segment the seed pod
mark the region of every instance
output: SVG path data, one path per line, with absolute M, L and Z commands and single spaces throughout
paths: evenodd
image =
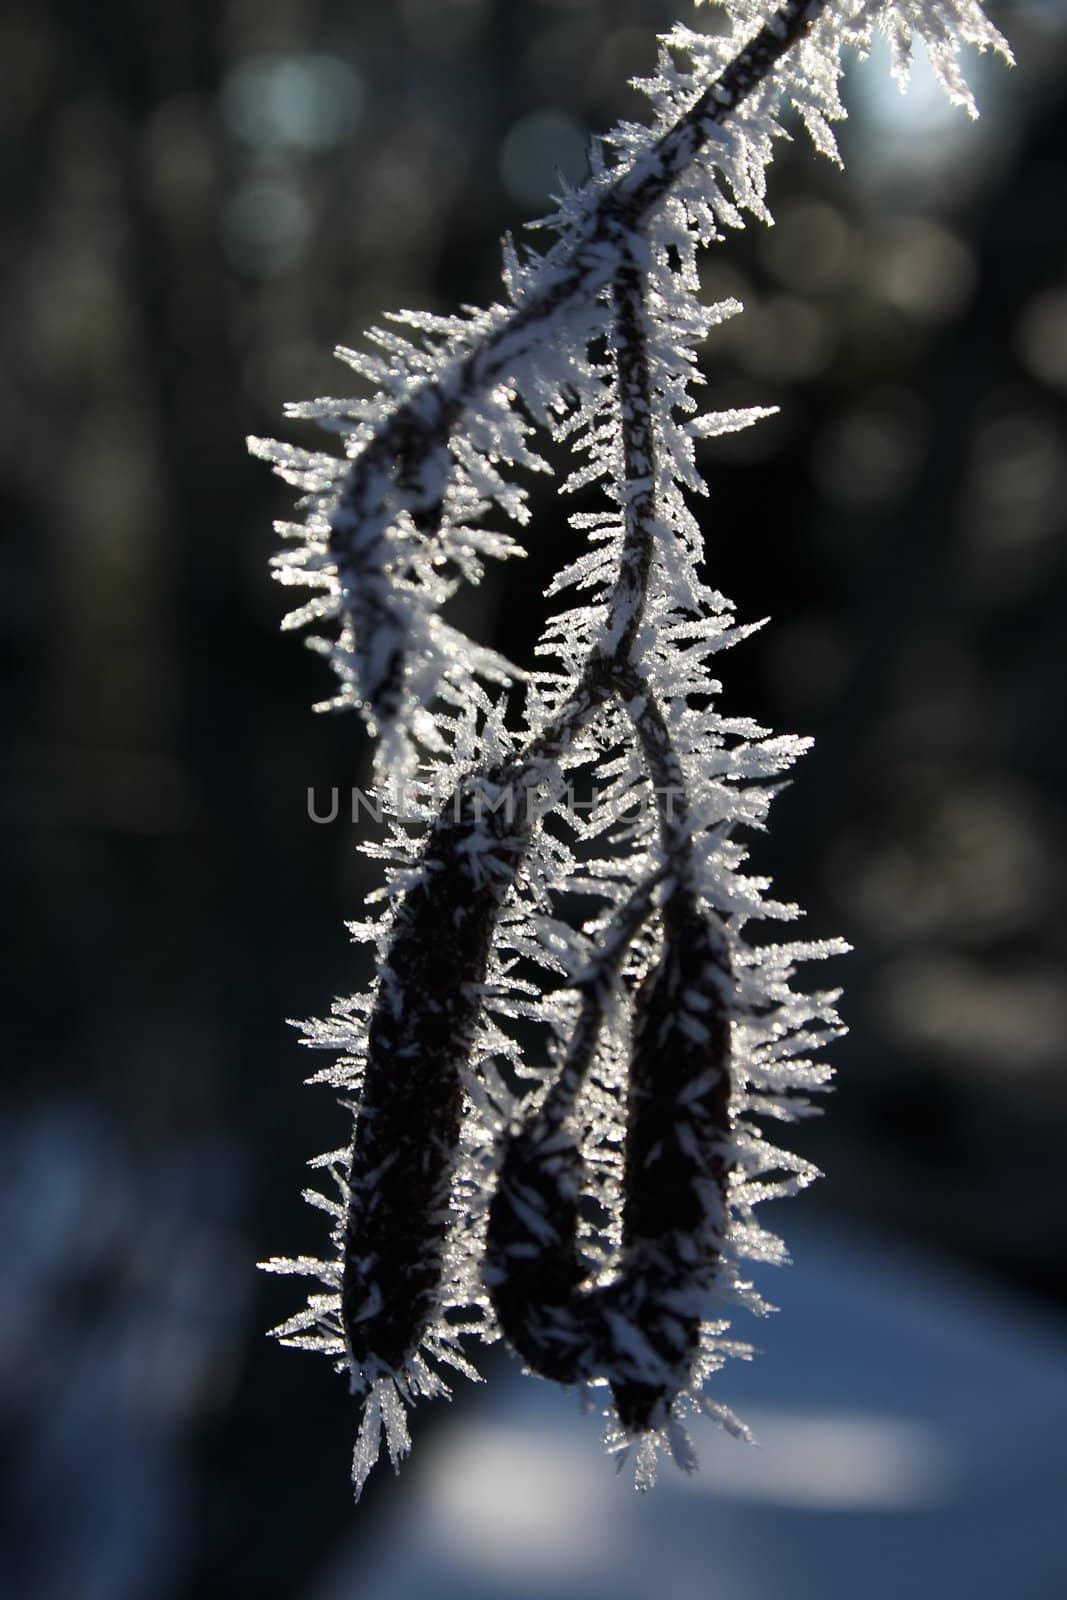
M 585 1173 L 574 1108 L 595 1050 L 606 992 L 599 986 L 588 990 L 560 1075 L 538 1112 L 505 1136 L 498 1187 L 489 1210 L 486 1280 L 501 1329 L 525 1362 L 540 1375 L 565 1384 L 605 1376 L 611 1383 L 619 1418 L 628 1433 L 644 1433 L 668 1422 L 672 1400 L 687 1386 L 700 1348 L 702 1297 L 715 1276 L 726 1226 L 726 1191 L 730 1159 L 730 1087 L 729 960 L 724 940 L 685 892 L 678 890 L 664 910 L 664 940 L 660 959 L 637 993 L 628 1091 L 621 1257 L 609 1282 L 593 1287 L 578 1247 L 578 1214 Z
M 584 1184 L 585 1170 L 572 1120 L 574 1098 L 581 1085 L 584 1066 L 573 1042 L 563 1069 L 540 1110 L 525 1124 L 512 1128 L 505 1139 L 497 1188 L 490 1204 L 484 1276 L 502 1332 L 529 1367 L 542 1376 L 564 1384 L 575 1383 L 593 1363 L 591 1309 L 579 1291 L 587 1272 L 578 1247 L 579 1200 Z M 582 1036 L 591 1006 L 587 999 L 575 1043 Z
M 512 816 L 508 805 L 487 811 L 481 801 L 508 778 L 503 768 L 482 781 L 478 795 L 449 800 L 432 829 L 422 859 L 422 874 L 400 905 L 369 1028 L 367 1061 L 350 1158 L 342 1285 L 342 1322 L 353 1364 L 366 1388 L 377 1376 L 400 1373 L 417 1350 L 437 1310 L 463 1104 L 462 1070 L 472 1048 L 496 916 L 519 868 L 528 840 L 523 819 Z
M 560 1073 L 539 1109 L 524 1123 L 513 1126 L 504 1137 L 497 1186 L 489 1211 L 484 1275 L 500 1328 L 522 1358 L 540 1375 L 566 1385 L 592 1376 L 603 1366 L 603 1323 L 597 1296 L 581 1286 L 590 1274 L 578 1244 L 579 1205 L 586 1178 L 576 1117 L 576 1104 L 593 1060 L 615 977 L 636 934 L 651 911 L 659 873 L 639 885 L 618 912 L 590 966 L 578 982 L 583 1002 Z
M 730 1164 L 730 1082 L 729 957 L 723 938 L 687 895 L 677 895 L 665 912 L 664 947 L 658 964 L 643 983 L 636 1000 L 624 1167 L 623 1256 L 617 1281 L 608 1291 L 611 1309 L 640 1339 L 626 1339 L 612 1387 L 620 1421 L 629 1432 L 643 1432 L 666 1423 L 672 1399 L 686 1386 L 700 1346 L 700 1299 L 712 1282 L 720 1258 L 727 1220 L 727 1186 Z

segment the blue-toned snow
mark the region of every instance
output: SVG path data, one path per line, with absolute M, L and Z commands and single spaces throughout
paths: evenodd
M 366 1538 L 305 1593 L 304 1600 L 640 1600 L 1056 1600 L 1067 1595 L 1067 1340 L 1061 1326 L 882 1241 L 845 1240 L 814 1232 L 791 1239 L 797 1266 L 760 1279 L 781 1306 L 781 1314 L 745 1328 L 765 1352 L 750 1366 L 730 1362 L 714 1389 L 752 1425 L 761 1444 L 746 1447 L 707 1424 L 695 1430 L 702 1470 L 688 1480 L 665 1462 L 656 1488 L 641 1497 L 600 1452 L 597 1418 L 579 1414 L 574 1398 L 510 1368 L 466 1402 L 466 1411 L 417 1449 L 371 1553 Z

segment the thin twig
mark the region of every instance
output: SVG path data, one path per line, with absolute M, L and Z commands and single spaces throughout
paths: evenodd
M 595 301 L 616 273 L 619 246 L 640 232 L 650 215 L 723 124 L 804 35 L 829 0 L 785 0 L 782 6 L 681 118 L 604 191 L 591 209 L 587 225 L 574 237 L 562 240 L 543 265 L 542 287 L 507 314 L 437 379 L 426 382 L 382 421 L 349 470 L 331 521 L 329 552 L 337 564 L 342 610 L 356 627 L 374 622 L 366 607 L 389 607 L 376 578 L 387 564 L 391 493 L 425 531 L 439 521 L 441 486 L 434 473 L 423 473 L 466 411 L 489 388 L 510 376 L 538 339 L 547 320 L 563 309 Z M 397 696 L 396 674 L 389 671 L 389 694 Z

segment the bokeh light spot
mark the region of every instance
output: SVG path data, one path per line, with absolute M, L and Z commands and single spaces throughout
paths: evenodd
M 362 80 L 348 63 L 329 53 L 308 52 L 299 54 L 262 53 L 244 58 L 230 73 L 221 90 L 221 106 L 225 124 L 234 139 L 260 153 L 299 152 L 312 153 L 332 148 L 346 139 L 359 119 L 366 98 Z
M 270 277 L 288 270 L 300 260 L 311 226 L 310 210 L 301 188 L 292 181 L 279 178 L 253 178 L 242 183 L 224 207 L 222 217 L 223 242 L 228 261 L 240 271 L 253 276 Z
M 504 139 L 499 155 L 499 169 L 503 183 L 517 202 L 530 207 L 544 207 L 551 193 L 559 189 L 558 174 L 572 184 L 580 183 L 588 174 L 587 135 L 574 119 L 562 111 L 547 109 L 526 115 L 514 124 Z
M 1018 332 L 1018 346 L 1021 359 L 1032 374 L 1051 386 L 1067 390 L 1067 290 L 1057 289 L 1036 296 L 1026 307 L 1021 317 Z

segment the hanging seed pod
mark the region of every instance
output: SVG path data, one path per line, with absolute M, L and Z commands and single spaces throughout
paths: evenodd
M 603 1322 L 597 1296 L 582 1288 L 591 1271 L 579 1248 L 579 1205 L 586 1183 L 586 1168 L 579 1144 L 577 1102 L 592 1063 L 617 972 L 640 927 L 651 913 L 654 890 L 662 874 L 656 874 L 637 887 L 616 916 L 591 964 L 578 982 L 583 1002 L 560 1072 L 540 1108 L 524 1123 L 512 1127 L 502 1141 L 498 1183 L 489 1211 L 484 1276 L 501 1330 L 520 1356 L 540 1375 L 568 1385 L 593 1375 L 603 1364 Z
M 561 1072 L 538 1112 L 506 1135 L 487 1234 L 486 1280 L 501 1330 L 528 1366 L 542 1376 L 566 1384 L 604 1376 L 610 1381 L 620 1422 L 633 1435 L 667 1424 L 673 1399 L 688 1385 L 700 1347 L 702 1301 L 718 1267 L 727 1221 L 726 1193 L 730 1164 L 730 967 L 725 941 L 685 891 L 677 890 L 664 911 L 664 941 L 659 960 L 637 993 L 628 1091 L 621 1252 L 617 1270 L 607 1283 L 593 1287 L 578 1245 L 579 1205 L 587 1174 L 578 1141 L 576 1103 L 596 1049 L 607 991 L 604 981 L 588 987 Z
M 573 1120 L 574 1104 L 594 1049 L 601 1018 L 601 1006 L 596 994 L 587 996 L 564 1066 L 539 1112 L 506 1135 L 495 1194 L 490 1204 L 484 1276 L 501 1330 L 523 1360 L 539 1375 L 567 1385 L 577 1381 L 592 1366 L 595 1317 L 580 1289 L 588 1271 L 578 1246 L 579 1202 L 586 1174 Z
M 483 801 L 508 782 L 505 768 L 483 778 L 477 795 L 459 795 L 448 802 L 431 831 L 422 860 L 422 873 L 400 905 L 369 1028 L 367 1063 L 356 1120 L 349 1170 L 341 1301 L 345 1339 L 362 1389 L 379 1376 L 402 1373 L 437 1312 L 452 1185 L 463 1110 L 462 1070 L 471 1052 L 496 917 L 521 863 L 528 839 L 525 824 L 510 804 L 488 809 Z
M 607 1290 L 612 1314 L 641 1338 L 618 1341 L 622 1371 L 611 1382 L 620 1421 L 628 1432 L 643 1432 L 666 1423 L 673 1398 L 686 1386 L 700 1346 L 701 1298 L 714 1279 L 727 1226 L 727 1186 L 731 1160 L 730 1089 L 729 955 L 722 935 L 698 909 L 688 894 L 677 893 L 664 912 L 664 946 L 659 962 L 643 983 L 635 1001 L 624 1170 L 623 1257 L 618 1280 Z

